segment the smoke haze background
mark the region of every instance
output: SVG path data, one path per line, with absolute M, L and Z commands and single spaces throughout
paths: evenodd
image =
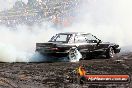
M 27 1 L 29 0 L 0 0 L 0 11 L 6 10 L 12 8 L 16 1 L 23 1 L 25 3 L 29 2 Z
M 122 47 L 127 46 L 131 46 L 132 44 L 132 40 L 130 39 L 132 36 L 131 37 L 132 21 L 132 9 L 131 11 L 132 5 L 131 7 L 132 1 L 130 0 L 87 0 L 87 4 L 85 0 L 84 3 L 82 7 L 84 9 L 80 9 L 81 11 L 81 13 L 80 13 L 76 23 L 71 27 L 70 26 L 68 31 L 70 30 L 75 31 L 73 30 L 80 31 L 89 32 L 96 35 L 100 38 L 105 41 L 109 41 L 117 43 L 119 43 Z
M 51 24 L 47 22 L 43 22 L 43 25 L 33 25 L 35 26 L 20 25 L 16 26 L 17 30 L 11 30 L 8 28 L 4 26 L 0 26 L 0 61 L 7 62 L 24 62 L 37 61 L 33 59 L 31 58 L 34 54 L 36 41 L 37 42 L 46 42 L 53 35 L 59 32 L 68 32 L 75 31 L 92 33 L 104 41 L 108 41 L 117 43 L 121 45 L 121 47 L 125 47 L 130 46 L 132 45 L 132 35 L 131 31 L 132 27 L 132 9 L 131 11 L 132 5 L 132 1 L 130 0 L 82 0 L 83 2 L 78 11 L 79 12 L 74 23 L 71 26 L 58 30 L 51 26 Z M 15 1 L 16 0 L 0 0 L 0 10 L 5 10 L 10 8 L 14 5 Z M 26 3 L 27 3 L 27 0 L 22 0 Z

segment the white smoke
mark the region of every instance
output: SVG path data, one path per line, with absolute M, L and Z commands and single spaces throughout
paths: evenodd
M 121 48 L 123 46 L 131 46 L 132 44 L 132 40 L 130 39 L 132 36 L 130 30 L 131 32 L 132 26 L 132 9 L 131 11 L 132 5 L 132 1 L 130 0 L 83 0 L 84 2 L 81 8 L 80 9 L 79 19 L 77 19 L 75 24 L 71 27 L 68 28 L 63 31 L 76 31 L 87 32 L 91 33 L 95 35 L 101 39 L 105 41 L 115 42 L 116 43 L 120 44 Z
M 17 30 L 10 29 L 6 27 L 2 26 L 0 26 L 0 37 L 1 35 L 0 40 L 0 62 L 29 62 L 36 61 L 38 60 L 33 60 L 36 58 L 32 58 L 35 52 L 35 46 L 37 42 L 41 43 L 43 42 L 47 42 L 50 37 L 52 37 L 57 32 L 56 30 L 51 28 L 52 27 L 47 27 L 47 26 L 43 24 L 44 25 L 37 27 L 39 26 L 27 27 L 29 26 L 21 25 L 17 26 Z

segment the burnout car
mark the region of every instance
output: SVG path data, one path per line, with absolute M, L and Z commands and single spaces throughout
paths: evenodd
M 77 58 L 79 54 L 81 55 L 80 59 L 88 59 L 88 57 L 92 57 L 101 55 L 105 55 L 106 58 L 113 58 L 115 54 L 120 52 L 120 49 L 118 44 L 108 42 L 104 42 L 99 39 L 95 36 L 90 33 L 71 32 L 66 32 L 68 33 L 59 33 L 54 36 L 46 43 L 36 43 L 36 52 L 38 52 L 44 55 L 56 57 L 67 57 L 71 60 L 73 60 Z

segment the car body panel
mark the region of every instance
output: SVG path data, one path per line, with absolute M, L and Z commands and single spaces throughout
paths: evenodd
M 95 36 L 93 36 L 93 35 L 89 33 L 85 33 L 71 32 L 72 33 L 68 32 L 70 33 L 60 33 L 53 37 L 46 43 L 36 43 L 36 51 L 43 54 L 47 55 L 51 55 L 55 56 L 54 55 L 58 57 L 67 56 L 69 52 L 70 48 L 75 47 L 80 51 L 80 53 L 90 54 L 92 53 L 102 55 L 106 53 L 108 49 L 108 48 L 113 47 L 115 51 L 115 53 L 119 53 L 120 51 L 119 45 L 114 43 L 107 42 L 103 42 Z M 60 37 L 60 34 L 63 38 L 64 36 L 64 39 Z M 56 38 L 60 38 L 61 41 L 58 41 L 60 40 Z M 67 34 L 67 38 L 66 36 Z M 91 41 L 90 39 L 91 37 Z

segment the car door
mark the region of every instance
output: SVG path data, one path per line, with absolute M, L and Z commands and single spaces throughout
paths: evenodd
M 81 52 L 87 52 L 91 51 L 94 47 L 93 45 L 87 42 L 87 39 L 85 35 L 83 34 L 79 34 L 81 35 L 76 35 L 75 38 L 75 45 L 79 48 L 77 49 Z
M 97 47 L 97 45 L 99 41 L 99 39 L 98 39 L 94 36 L 91 34 L 85 34 L 86 40 L 88 44 L 87 43 L 87 47 L 89 51 L 89 52 L 93 52 Z

